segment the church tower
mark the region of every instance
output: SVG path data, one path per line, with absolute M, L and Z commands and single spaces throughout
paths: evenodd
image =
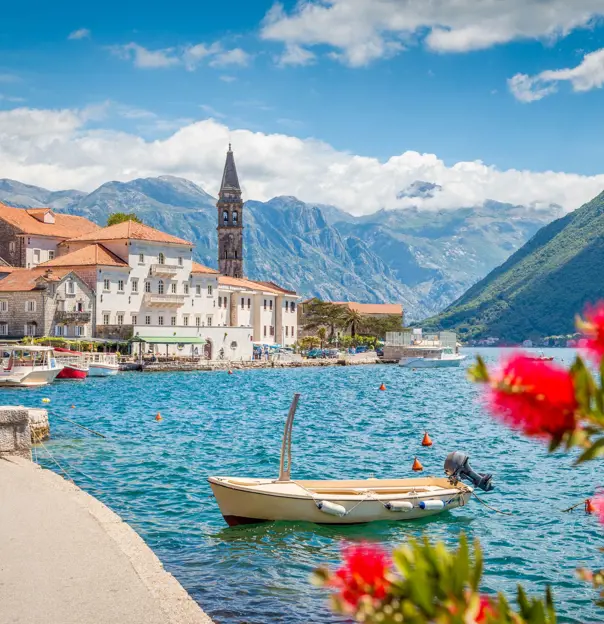
M 229 144 L 217 205 L 218 217 L 218 264 L 220 273 L 227 276 L 239 278 L 243 278 L 243 203 L 233 153 Z

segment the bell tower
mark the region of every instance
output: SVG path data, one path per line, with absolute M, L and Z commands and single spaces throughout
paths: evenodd
M 243 202 L 232 150 L 229 144 L 217 205 L 218 221 L 217 229 L 218 235 L 218 265 L 220 273 L 226 276 L 240 278 L 244 277 L 243 268 Z

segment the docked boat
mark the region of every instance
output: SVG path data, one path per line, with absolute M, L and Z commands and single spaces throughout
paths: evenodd
M 82 353 L 64 348 L 55 347 L 55 350 L 58 363 L 62 365 L 63 368 L 57 377 L 57 379 L 84 379 L 88 376 L 89 368 L 85 362 Z
M 554 356 L 547 356 L 541 351 L 535 355 L 533 354 L 529 354 L 528 357 L 529 359 L 541 361 L 552 361 L 554 360 Z
M 467 478 L 476 486 L 488 491 L 493 488 L 490 475 L 480 475 L 472 471 L 468 464 L 468 457 L 461 453 L 450 453 L 445 463 L 446 477 L 424 477 L 401 479 L 291 480 L 291 440 L 293 421 L 299 397 L 296 393 L 286 422 L 281 452 L 280 474 L 278 479 L 212 476 L 208 480 L 223 516 L 229 526 L 270 521 L 301 521 L 325 524 L 354 524 L 382 520 L 410 520 L 434 515 L 467 504 L 474 488 L 461 482 L 461 478 Z
M 3 347 L 3 351 L 6 356 L 3 360 L 2 370 L 0 370 L 0 387 L 13 387 L 17 386 L 29 387 L 42 386 L 52 382 L 59 374 L 63 367 L 57 361 L 52 347 L 18 345 Z
M 119 366 L 117 354 L 113 353 L 97 352 L 84 352 L 84 360 L 89 368 L 89 377 L 105 377 L 117 374 L 119 370 Z
M 399 366 L 410 368 L 436 368 L 459 367 L 462 361 L 466 359 L 466 356 L 455 352 L 451 347 L 425 347 L 419 346 L 408 350 L 409 354 L 403 356 L 399 361 Z

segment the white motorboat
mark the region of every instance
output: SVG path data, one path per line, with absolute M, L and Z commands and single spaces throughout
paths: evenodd
M 426 348 L 416 347 L 417 355 L 407 355 L 402 357 L 399 361 L 399 366 L 410 368 L 432 368 L 459 367 L 462 361 L 466 359 L 466 356 L 455 352 L 451 347 L 430 347 Z
M 433 515 L 467 504 L 474 489 L 460 482 L 460 477 L 469 478 L 476 486 L 486 490 L 492 489 L 491 475 L 477 475 L 468 467 L 468 457 L 460 453 L 451 453 L 444 465 L 448 478 L 426 477 L 401 479 L 295 480 L 290 479 L 291 463 L 291 435 L 294 416 L 299 397 L 296 393 L 286 422 L 281 453 L 280 475 L 278 479 L 212 476 L 208 480 L 223 516 L 229 526 L 270 521 L 302 521 L 326 524 L 354 524 L 382 520 L 410 520 Z
M 11 387 L 18 386 L 29 387 L 42 386 L 52 382 L 59 374 L 63 370 L 63 366 L 56 361 L 53 347 L 16 345 L 3 347 L 3 351 L 8 356 L 3 359 L 3 365 L 0 374 L 0 387 Z
M 119 365 L 116 353 L 93 352 L 85 352 L 83 355 L 85 361 L 89 368 L 88 376 L 93 377 L 102 377 L 111 376 L 117 374 L 119 370 Z

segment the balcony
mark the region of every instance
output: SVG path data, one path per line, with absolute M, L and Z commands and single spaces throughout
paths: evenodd
M 151 276 L 160 276 L 171 277 L 176 276 L 183 267 L 179 265 L 157 264 L 153 264 L 150 268 L 150 272 Z
M 76 324 L 85 324 L 90 322 L 91 318 L 91 312 L 87 311 L 55 311 L 55 323 Z
M 185 304 L 185 295 L 169 294 L 163 294 L 145 293 L 143 301 L 144 305 L 151 307 L 179 307 Z

